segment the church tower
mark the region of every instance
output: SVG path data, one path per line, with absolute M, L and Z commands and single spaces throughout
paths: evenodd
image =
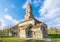
M 33 14 L 32 13 L 32 8 L 30 4 L 28 4 L 26 10 L 25 20 L 28 20 L 34 18 Z

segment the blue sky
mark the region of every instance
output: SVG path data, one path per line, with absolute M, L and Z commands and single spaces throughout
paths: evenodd
M 24 18 L 25 13 L 25 9 L 28 4 L 29 3 L 30 3 L 33 9 L 33 14 L 35 18 L 47 24 L 49 28 L 50 27 L 55 27 L 60 28 L 60 0 L 56 1 L 57 0 L 0 0 L 0 20 L 1 24 L 0 29 L 3 29 L 3 27 L 7 27 L 9 24 L 9 26 L 13 26 L 17 24 L 23 20 Z

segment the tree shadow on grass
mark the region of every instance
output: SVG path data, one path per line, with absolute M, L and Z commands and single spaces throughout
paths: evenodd
M 60 38 L 60 34 L 48 34 L 48 36 L 50 36 L 52 38 Z
M 0 38 L 11 38 L 13 36 L 0 36 Z

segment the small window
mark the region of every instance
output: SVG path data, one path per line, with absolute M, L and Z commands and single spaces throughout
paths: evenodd
M 22 25 L 21 27 L 23 27 Z

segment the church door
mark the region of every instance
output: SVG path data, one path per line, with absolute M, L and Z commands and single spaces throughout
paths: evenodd
M 26 28 L 25 32 L 26 30 L 26 36 L 27 38 L 31 38 L 32 37 L 32 33 L 31 28 L 33 27 L 29 26 L 30 27 Z

